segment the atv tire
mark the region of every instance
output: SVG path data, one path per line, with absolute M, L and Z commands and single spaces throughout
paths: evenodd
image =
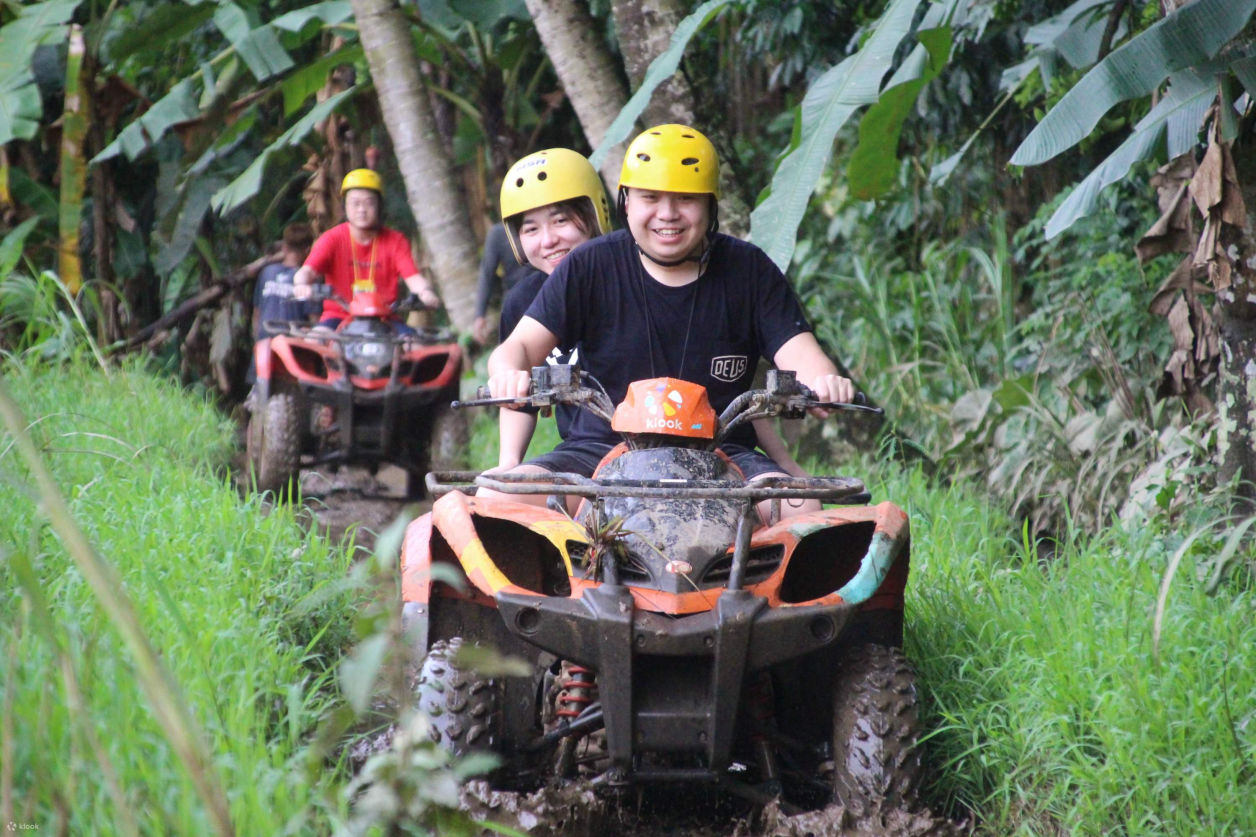
M 434 416 L 432 420 L 428 448 L 428 470 L 444 471 L 465 469 L 468 463 L 469 428 L 465 412 L 449 407 L 449 402 L 457 398 L 456 392 L 449 398 L 444 400 L 434 407 Z
M 296 396 L 290 393 L 276 393 L 269 396 L 262 407 L 251 415 L 246 433 L 247 456 L 259 491 L 283 492 L 298 475 L 301 440 L 301 421 Z
M 430 738 L 436 743 L 457 756 L 473 752 L 495 752 L 500 743 L 502 720 L 496 683 L 458 667 L 452 660 L 464 643 L 460 637 L 433 642 L 420 668 L 417 692 L 419 709 L 429 721 Z
M 834 800 L 860 818 L 884 808 L 912 808 L 922 777 L 922 766 L 917 746 L 920 730 L 915 673 L 900 649 L 869 644 L 853 648 L 843 660 L 834 684 L 833 744 L 834 766 L 833 786 Z

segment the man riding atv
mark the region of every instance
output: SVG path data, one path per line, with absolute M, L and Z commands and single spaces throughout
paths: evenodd
M 349 301 L 358 292 L 374 292 L 382 305 L 389 305 L 396 299 L 398 282 L 403 282 L 427 308 L 439 308 L 441 303 L 431 284 L 415 266 L 409 242 L 403 234 L 382 224 L 383 186 L 379 174 L 369 168 L 351 170 L 343 179 L 341 189 L 346 221 L 323 233 L 315 242 L 305 263 L 294 276 L 299 298 L 309 298 L 309 288 L 321 274 L 336 295 L 324 301 L 320 325 L 334 330 L 348 314 L 336 297 Z
M 570 253 L 557 267 L 521 321 L 489 358 L 489 389 L 495 398 L 527 397 L 532 366 L 540 365 L 553 348 L 580 346 L 582 366 L 605 385 L 613 404 L 622 400 L 631 381 L 671 376 L 703 385 L 717 413 L 750 387 L 760 355 L 769 359 L 779 368 L 796 372 L 820 402 L 849 402 L 854 388 L 821 349 L 806 320 L 804 309 L 784 275 L 759 247 L 718 232 L 719 164 L 714 146 L 703 134 L 687 126 L 671 124 L 648 129 L 632 141 L 625 156 L 618 186 L 618 203 L 629 229 L 608 233 Z M 573 420 L 570 435 L 552 451 L 517 466 L 512 473 L 562 472 L 589 475 L 618 439 L 606 422 L 584 411 Z M 755 447 L 755 430 L 748 424 L 723 443 L 723 449 L 752 481 L 786 475 L 783 467 Z M 786 516 L 819 509 L 820 502 L 808 499 L 787 503 Z

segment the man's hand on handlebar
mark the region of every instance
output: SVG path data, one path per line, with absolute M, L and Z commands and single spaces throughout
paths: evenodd
M 856 392 L 853 382 L 847 378 L 835 374 L 817 376 L 809 385 L 815 401 L 830 403 L 849 403 L 854 400 Z M 818 418 L 826 418 L 831 414 L 831 410 L 821 407 L 814 407 L 809 410 L 810 414 Z
M 435 310 L 442 308 L 442 302 L 431 287 L 424 286 L 414 293 L 426 308 Z

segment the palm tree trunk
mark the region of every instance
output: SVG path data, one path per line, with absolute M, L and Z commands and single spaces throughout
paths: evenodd
M 575 0 L 526 0 L 526 4 L 542 42 L 578 118 L 591 147 L 597 147 L 628 98 L 628 93 L 586 7 Z M 625 147 L 621 144 L 611 149 L 604 159 L 601 174 L 608 187 L 613 188 L 617 183 Z
M 473 323 L 478 261 L 477 246 L 455 170 L 436 128 L 411 37 L 411 28 L 395 3 L 388 0 L 351 0 L 366 58 L 405 186 L 408 202 L 420 230 L 445 305 L 456 328 L 469 331 Z

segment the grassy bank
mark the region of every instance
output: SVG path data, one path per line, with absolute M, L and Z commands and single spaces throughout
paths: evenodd
M 909 595 L 908 651 L 918 665 L 928 705 L 928 757 L 936 800 L 974 811 L 982 834 L 1256 834 L 1256 810 L 1250 798 L 1256 758 L 1256 674 L 1247 661 L 1256 639 L 1256 591 L 1249 568 L 1231 576 L 1212 596 L 1206 591 L 1215 547 L 1187 544 L 1179 525 L 1162 532 L 1154 523 L 1065 540 L 1048 557 L 1017 536 L 1014 522 L 965 490 L 928 486 L 916 476 L 895 476 L 873 489 L 876 497 L 900 498 L 910 513 L 913 527 L 913 573 Z M 1186 544 L 1183 564 L 1168 584 L 1159 643 L 1155 641 L 1157 603 L 1171 559 Z
M 207 833 L 213 830 L 197 771 L 223 787 L 237 834 L 306 832 L 306 821 L 334 819 L 340 775 L 323 765 L 307 771 L 303 757 L 309 735 L 335 696 L 334 671 L 348 637 L 353 603 L 333 585 L 345 574 L 346 557 L 315 536 L 305 536 L 287 507 L 265 514 L 257 498 L 239 498 L 224 467 L 234 446 L 234 430 L 212 406 L 166 382 L 133 369 L 105 374 L 96 366 L 41 368 L 4 367 L 3 384 L 26 415 L 28 432 L 86 539 L 116 574 L 141 630 L 169 675 L 154 683 L 63 541 L 38 512 L 32 474 L 6 431 L 0 451 L 0 550 L 5 558 L 0 576 L 0 647 L 4 651 L 2 775 L 5 820 L 71 833 Z M 192 767 L 171 743 L 170 723 L 203 744 L 211 763 Z M 188 708 L 186 722 L 155 719 L 151 694 L 165 687 Z M 28 570 L 25 596 L 18 580 Z

